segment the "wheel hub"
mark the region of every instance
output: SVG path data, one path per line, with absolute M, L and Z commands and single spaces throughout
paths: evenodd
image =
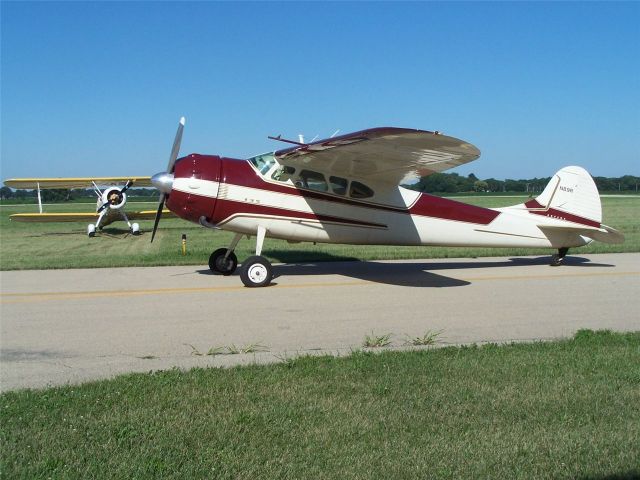
M 260 264 L 255 264 L 250 267 L 247 273 L 250 279 L 255 283 L 259 283 L 263 281 L 267 276 L 267 270 L 265 266 Z

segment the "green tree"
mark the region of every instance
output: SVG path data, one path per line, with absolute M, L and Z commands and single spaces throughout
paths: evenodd
M 0 188 L 0 199 L 8 199 L 13 197 L 14 195 L 13 191 L 8 187 L 4 186 Z
M 473 187 L 474 191 L 479 192 L 486 192 L 489 190 L 489 186 L 487 182 L 485 181 L 477 180 L 476 182 L 475 180 Z

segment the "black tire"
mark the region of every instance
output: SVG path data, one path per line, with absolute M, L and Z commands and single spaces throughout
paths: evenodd
M 551 259 L 550 266 L 555 266 L 553 267 L 561 266 L 563 263 L 563 258 L 556 254 L 554 254 Z
M 227 276 L 235 272 L 238 264 L 238 261 L 235 253 L 231 252 L 227 258 L 226 263 L 224 260 L 227 250 L 226 248 L 221 248 L 214 251 L 209 258 L 209 267 L 211 271 Z
M 242 265 L 240 272 L 240 277 L 244 285 L 250 288 L 263 287 L 269 285 L 273 277 L 272 267 L 269 261 L 265 258 L 261 256 L 251 256 Z

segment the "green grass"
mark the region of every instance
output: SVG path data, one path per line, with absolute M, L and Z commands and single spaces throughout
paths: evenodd
M 35 211 L 36 207 L 4 205 L 0 207 L 0 270 L 50 268 L 68 268 L 197 264 L 206 264 L 210 253 L 216 248 L 229 245 L 232 233 L 215 232 L 177 218 L 162 220 L 156 240 L 150 245 L 150 231 L 153 221 L 139 222 L 145 233 L 138 237 L 129 236 L 124 223 L 118 222 L 106 228 L 103 235 L 92 239 L 86 237 L 86 222 L 33 224 L 10 222 L 8 216 L 13 213 Z M 549 255 L 551 250 L 432 247 L 409 247 L 291 244 L 284 241 L 267 239 L 262 253 L 274 262 L 296 262 L 361 259 L 359 260 L 500 256 Z M 603 198 L 604 223 L 623 231 L 627 241 L 621 245 L 611 245 L 595 242 L 588 246 L 572 250 L 574 254 L 589 253 L 640 252 L 640 196 L 624 198 Z M 483 197 L 466 197 L 464 202 L 489 207 L 507 206 L 523 201 L 528 197 L 516 198 Z M 46 207 L 47 212 L 92 210 L 90 205 L 58 204 Z M 240 260 L 254 254 L 255 241 L 242 240 L 235 252 Z M 155 203 L 130 203 L 129 208 L 154 209 Z M 187 256 L 181 255 L 181 236 L 187 233 Z
M 316 478 L 329 479 L 390 478 L 629 479 L 640 475 L 640 333 L 581 332 L 572 340 L 544 343 L 451 347 L 410 352 L 354 353 L 347 358 L 305 357 L 273 365 L 132 374 L 107 381 L 44 390 L 9 392 L 0 396 L 1 473 L 3 478 L 141 478 Z

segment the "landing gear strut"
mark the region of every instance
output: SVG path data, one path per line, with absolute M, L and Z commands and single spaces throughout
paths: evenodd
M 551 261 L 550 265 L 553 266 L 560 266 L 564 263 L 564 259 L 566 255 L 568 252 L 569 248 L 565 247 L 563 247 L 558 249 L 558 253 L 553 255 Z
M 266 229 L 261 226 L 257 229 L 256 255 L 248 258 L 242 265 L 240 276 L 244 285 L 251 288 L 268 286 L 273 277 L 272 267 L 269 261 L 261 255 L 261 253 L 266 233 Z
M 234 251 L 239 241 L 242 237 L 242 234 L 236 234 L 229 248 L 221 248 L 214 251 L 209 258 L 209 267 L 212 272 L 216 272 L 226 276 L 230 275 L 237 269 L 238 261 Z

